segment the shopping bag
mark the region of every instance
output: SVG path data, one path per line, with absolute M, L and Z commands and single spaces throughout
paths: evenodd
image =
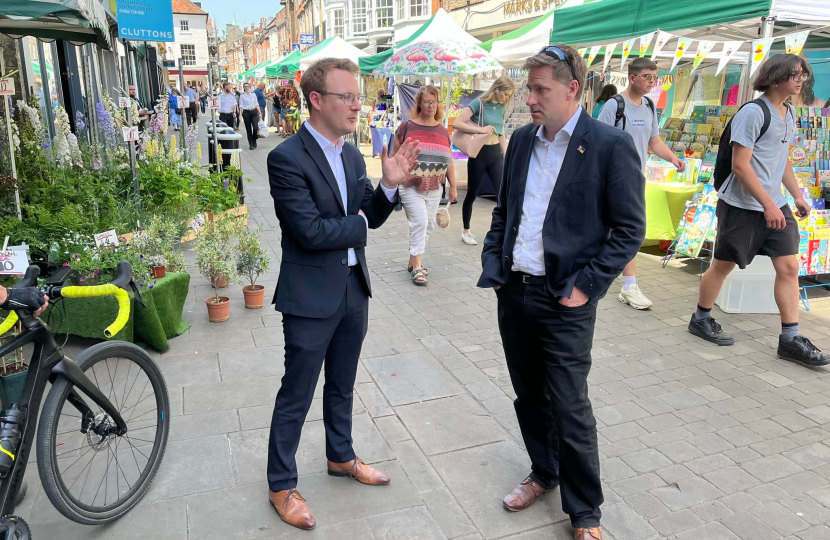
M 269 132 L 267 127 L 264 121 L 260 120 L 258 124 L 258 134 L 259 138 L 266 138 L 269 136 Z

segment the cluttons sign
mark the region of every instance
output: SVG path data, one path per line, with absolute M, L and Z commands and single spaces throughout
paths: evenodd
M 124 39 L 169 42 L 174 41 L 172 0 L 117 0 L 117 13 L 119 32 L 119 37 Z

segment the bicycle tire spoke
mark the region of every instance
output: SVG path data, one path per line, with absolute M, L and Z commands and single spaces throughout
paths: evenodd
M 121 400 L 122 406 L 125 402 L 127 385 L 129 384 L 129 377 L 131 369 L 133 363 L 131 362 L 128 366 L 128 370 L 126 378 L 125 376 L 124 392 L 122 395 L 122 402 Z M 139 368 L 139 373 L 141 370 L 139 366 Z M 120 414 L 120 407 L 119 409 L 118 408 Z
M 135 377 L 128 393 L 128 394 L 132 394 L 132 390 L 135 385 L 139 376 L 143 371 L 139 366 L 139 369 L 138 369 Z M 126 396 L 124 401 L 122 401 L 122 405 L 126 405 Z M 121 411 L 119 408 L 119 413 L 121 413 Z M 149 381 L 149 376 L 148 379 Z
M 149 457 L 147 456 L 142 452 L 141 452 L 140 448 L 132 444 L 131 440 L 129 437 L 125 436 L 124 437 L 135 451 L 137 451 L 144 457 L 149 461 Z
M 109 369 L 109 364 L 107 358 L 104 362 L 108 371 L 108 375 L 111 385 L 110 391 L 108 392 L 107 396 L 110 401 L 115 387 L 111 373 Z M 116 373 L 117 375 L 118 364 L 116 360 Z M 116 409 L 118 409 L 117 402 L 116 403 Z
M 133 418 L 133 417 L 130 418 L 131 424 L 127 427 L 133 426 L 133 424 L 137 419 L 150 413 L 153 412 L 157 413 L 158 409 L 157 408 L 153 408 L 153 409 L 147 411 Z M 150 422 L 154 421 L 151 419 L 149 420 L 142 420 L 142 422 L 146 421 Z M 131 429 L 136 429 L 133 427 L 131 427 Z

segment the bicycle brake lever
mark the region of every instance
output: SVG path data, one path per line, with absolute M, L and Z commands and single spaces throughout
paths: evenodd
M 138 288 L 134 281 L 132 279 L 129 284 L 129 285 L 134 293 L 136 300 L 141 306 L 145 308 L 147 307 L 142 298 Z

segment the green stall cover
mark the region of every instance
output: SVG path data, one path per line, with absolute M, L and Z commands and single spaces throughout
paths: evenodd
M 272 78 L 276 78 L 280 77 L 280 67 L 284 64 L 292 62 L 298 59 L 304 55 L 299 50 L 295 49 L 289 54 L 286 57 L 273 61 L 265 66 L 266 72 L 266 77 Z
M 280 77 L 285 78 L 292 77 L 296 72 L 300 70 L 300 60 L 303 56 L 313 54 L 327 47 L 335 39 L 332 37 L 323 41 L 310 49 L 305 53 L 293 58 L 290 55 L 276 66 L 276 69 L 266 69 L 266 75 L 271 76 L 270 73 L 277 73 L 272 77 Z

